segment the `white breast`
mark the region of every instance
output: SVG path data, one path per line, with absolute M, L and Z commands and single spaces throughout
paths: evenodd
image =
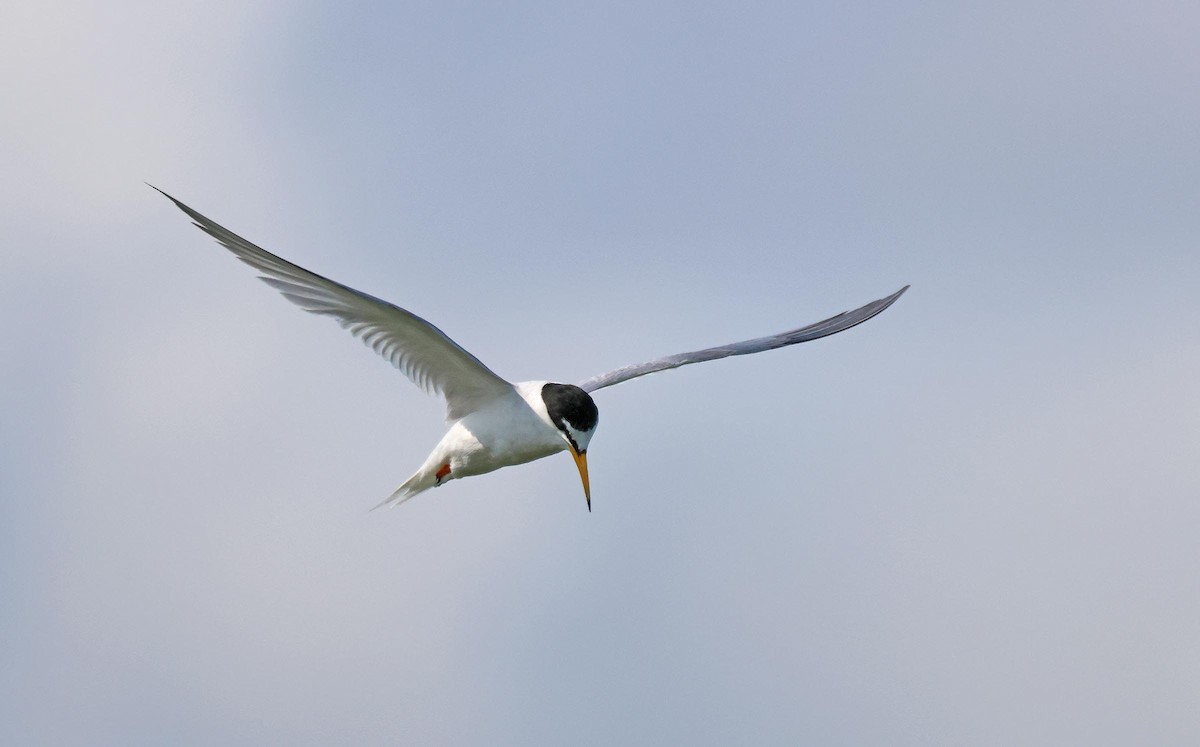
M 487 408 L 470 414 L 455 423 L 431 455 L 431 461 L 450 464 L 453 475 L 458 478 L 482 474 L 507 466 L 524 463 L 566 450 L 567 444 L 556 428 L 550 424 L 540 392 L 543 382 L 527 382 L 515 385 L 520 398 L 505 399 Z

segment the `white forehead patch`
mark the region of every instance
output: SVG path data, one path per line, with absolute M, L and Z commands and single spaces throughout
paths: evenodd
M 591 439 L 595 432 L 595 429 L 588 431 L 580 431 L 575 428 L 568 422 L 564 420 L 562 424 L 566 433 L 570 436 L 576 446 L 581 452 L 586 451 Z

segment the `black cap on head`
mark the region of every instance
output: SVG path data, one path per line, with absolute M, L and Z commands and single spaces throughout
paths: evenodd
M 584 432 L 593 430 L 598 422 L 598 409 L 589 394 L 577 386 L 564 384 L 548 383 L 542 387 L 542 397 L 552 422 L 561 428 L 564 422 L 577 431 Z

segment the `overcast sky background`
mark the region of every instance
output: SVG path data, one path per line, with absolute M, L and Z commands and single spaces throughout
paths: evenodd
M 1186 744 L 1200 739 L 1200 19 L 1195 2 L 586 4 L 205 2 L 7 3 L 0 11 L 0 313 L 0 740 L 6 744 Z M 576 381 L 630 362 L 804 325 L 913 284 L 885 314 L 843 335 L 776 352 L 682 369 L 600 392 L 601 426 L 590 451 L 594 512 L 589 514 L 567 455 L 449 485 L 389 512 L 367 512 L 417 467 L 444 430 L 441 407 L 331 322 L 301 314 L 142 183 L 148 180 L 273 252 L 426 316 L 506 378 Z

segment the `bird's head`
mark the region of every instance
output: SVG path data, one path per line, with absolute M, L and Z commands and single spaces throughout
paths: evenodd
M 589 510 L 590 512 L 590 488 L 586 455 L 588 446 L 598 424 L 598 409 L 589 394 L 575 385 L 547 383 L 542 387 L 541 394 L 551 423 L 559 431 L 575 461 L 581 477 Z

